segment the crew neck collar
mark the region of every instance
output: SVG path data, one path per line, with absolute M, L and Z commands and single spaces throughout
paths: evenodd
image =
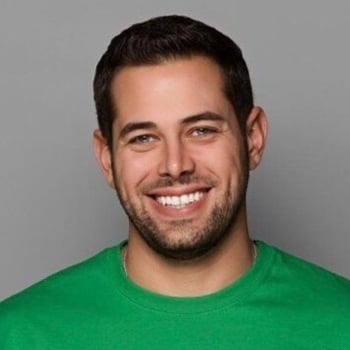
M 214 293 L 202 296 L 194 297 L 173 297 L 160 294 L 147 290 L 139 286 L 126 276 L 123 266 L 121 250 L 128 243 L 124 241 L 111 251 L 110 258 L 110 263 L 113 264 L 113 268 L 115 277 L 114 286 L 121 295 L 134 303 L 144 308 L 161 312 L 181 314 L 202 313 L 225 308 L 240 303 L 260 286 L 268 273 L 274 257 L 274 251 L 261 241 L 255 241 L 258 252 L 257 257 L 253 265 L 238 279 L 228 286 Z

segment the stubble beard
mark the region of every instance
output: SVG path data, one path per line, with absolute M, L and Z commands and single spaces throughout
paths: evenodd
M 245 204 L 245 199 L 249 175 L 249 171 L 246 154 L 242 157 L 242 170 L 235 191 L 230 186 L 213 207 L 207 219 L 197 227 L 193 226 L 192 219 L 183 219 L 170 221 L 162 227 L 151 216 L 145 209 L 135 205 L 124 197 L 121 192 L 117 181 L 115 181 L 115 187 L 121 204 L 134 227 L 139 235 L 146 243 L 150 248 L 162 256 L 169 259 L 188 261 L 196 259 L 201 257 L 213 250 L 217 245 L 225 239 L 232 230 L 237 220 L 239 214 Z M 189 176 L 182 183 L 189 183 L 193 179 Z M 172 231 L 175 232 L 172 236 Z

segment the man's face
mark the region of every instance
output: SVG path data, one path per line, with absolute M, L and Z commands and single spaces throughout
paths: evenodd
M 224 94 L 222 77 L 219 67 L 211 61 L 203 57 L 173 60 L 160 64 L 124 68 L 116 75 L 111 88 L 112 97 L 116 107 L 116 116 L 113 128 L 113 143 L 112 152 L 106 151 L 110 160 L 105 160 L 105 174 L 110 185 L 116 188 L 122 205 L 130 219 L 130 235 L 138 235 L 153 249 L 164 256 L 179 259 L 191 259 L 202 255 L 211 249 L 227 234 L 232 233 L 236 218 L 243 209 L 249 169 L 249 161 L 246 147 L 232 106 Z

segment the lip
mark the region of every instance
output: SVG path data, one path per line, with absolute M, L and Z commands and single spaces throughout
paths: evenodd
M 203 185 L 199 185 L 198 184 L 194 185 L 179 186 L 165 187 L 159 188 L 148 192 L 146 195 L 151 197 L 153 198 L 161 196 L 177 196 L 186 195 L 197 192 L 201 192 L 205 193 L 210 191 L 211 187 Z
M 159 214 L 164 217 L 178 219 L 182 219 L 194 217 L 200 213 L 203 209 L 205 205 L 208 200 L 208 196 L 211 188 L 200 186 L 188 186 L 180 188 L 164 188 L 153 191 L 145 197 L 148 197 L 152 208 Z M 180 196 L 184 194 L 189 194 L 195 192 L 202 192 L 203 196 L 197 201 L 191 203 L 181 208 L 177 208 L 170 206 L 166 206 L 160 203 L 156 199 L 156 197 L 161 196 Z

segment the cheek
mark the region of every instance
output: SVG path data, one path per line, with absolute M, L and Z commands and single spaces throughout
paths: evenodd
M 245 163 L 242 154 L 239 149 L 234 150 L 231 146 L 227 146 L 226 150 L 222 149 L 220 153 L 216 153 L 208 152 L 208 156 L 206 160 L 207 169 L 218 179 L 220 186 L 221 190 L 226 191 L 230 190 L 236 193 L 242 185 L 246 176 Z
M 140 183 L 147 177 L 148 177 L 154 167 L 150 158 L 145 154 L 131 154 L 128 152 L 116 156 L 116 175 L 119 181 L 118 182 L 120 185 L 126 188 L 134 188 Z
M 220 177 L 223 176 L 230 176 L 230 173 L 237 172 L 241 166 L 241 155 L 238 146 L 231 143 L 226 143 L 226 142 L 220 145 L 211 145 L 210 147 L 206 147 L 204 151 L 198 152 L 195 155 L 196 163 L 201 168 L 206 168 Z

